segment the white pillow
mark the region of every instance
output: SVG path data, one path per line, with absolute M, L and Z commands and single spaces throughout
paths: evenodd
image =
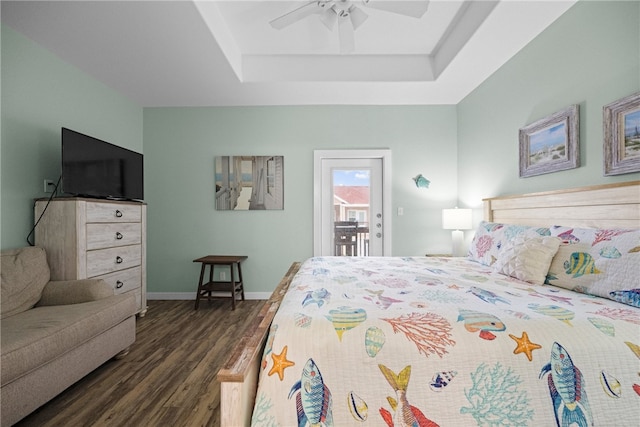
M 561 240 L 556 237 L 544 236 L 546 237 L 535 237 L 526 239 L 520 238 L 504 246 L 499 253 L 496 261 L 493 266 L 494 271 L 534 284 L 540 285 L 544 283 L 548 271 L 553 258 L 560 246 Z

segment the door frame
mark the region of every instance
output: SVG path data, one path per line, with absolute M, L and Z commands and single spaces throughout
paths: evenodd
M 382 224 L 383 244 L 383 256 L 391 256 L 392 244 L 392 229 L 391 224 L 392 220 L 391 185 L 392 181 L 391 164 L 391 149 L 337 149 L 335 150 L 314 150 L 314 201 L 313 234 L 314 256 L 319 256 L 321 253 L 321 240 L 322 226 L 321 222 L 322 204 L 322 169 L 321 164 L 323 159 L 380 159 L 382 162 L 382 206 L 383 220 Z

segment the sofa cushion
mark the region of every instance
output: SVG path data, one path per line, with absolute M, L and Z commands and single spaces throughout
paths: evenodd
M 1 290 L 0 298 L 1 302 L 0 318 L 3 319 L 32 308 L 39 301 L 43 289 L 50 279 L 50 273 L 44 249 L 39 247 L 26 247 L 14 250 L 2 251 L 0 272 Z
M 75 304 L 93 301 L 108 297 L 114 295 L 113 287 L 102 279 L 78 279 L 80 280 L 58 281 L 50 281 L 45 287 L 42 292 L 41 298 L 35 306 L 51 306 L 58 305 Z
M 135 296 L 129 292 L 90 302 L 69 305 L 37 307 L 4 319 L 1 324 L 1 339 L 0 346 L 2 352 L 0 362 L 1 382 L 2 386 L 43 365 L 109 329 L 135 314 L 136 308 Z

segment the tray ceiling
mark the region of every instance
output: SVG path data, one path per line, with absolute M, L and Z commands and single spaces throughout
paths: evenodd
M 373 7 L 399 8 L 398 0 L 339 0 L 335 2 L 342 7 L 356 6 L 367 17 L 353 33 L 353 52 L 342 53 L 338 25 L 330 30 L 315 13 L 304 17 L 281 29 L 272 28 L 271 21 L 309 3 L 304 1 L 249 0 L 181 1 L 2 1 L 2 22 L 143 106 L 318 105 L 344 104 L 377 105 L 456 104 L 569 8 L 575 1 L 476 0 L 472 1 L 432 0 L 422 18 L 409 17 Z M 408 0 L 421 3 L 425 0 Z

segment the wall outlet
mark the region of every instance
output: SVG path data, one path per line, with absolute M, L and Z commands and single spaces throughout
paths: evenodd
M 223 271 L 221 272 L 220 273 L 220 279 L 221 281 L 225 281 L 227 280 L 226 277 L 226 273 L 227 272 Z
M 55 185 L 54 181 L 46 179 L 44 181 L 44 186 L 43 191 L 46 193 L 51 193 L 54 191 Z

